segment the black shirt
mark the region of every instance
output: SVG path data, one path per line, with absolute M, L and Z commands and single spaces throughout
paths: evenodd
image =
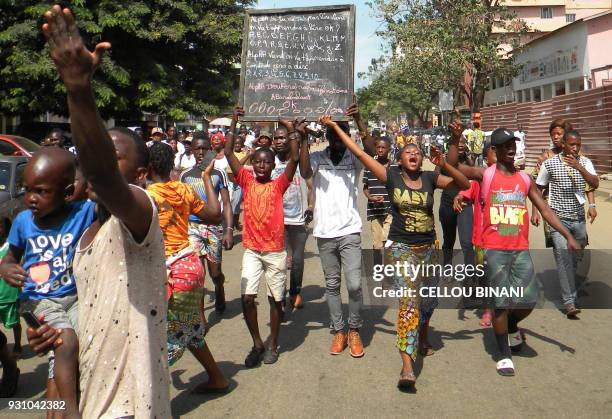
M 389 240 L 400 242 L 412 245 L 419 245 L 433 243 L 436 237 L 433 212 L 434 200 L 433 194 L 437 184 L 438 174 L 432 171 L 421 172 L 422 187 L 418 190 L 407 187 L 401 174 L 401 168 L 388 168 L 387 173 L 387 182 L 386 186 L 391 200 L 392 221 L 389 234 Z

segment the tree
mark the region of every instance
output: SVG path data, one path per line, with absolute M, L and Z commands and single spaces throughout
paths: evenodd
M 386 28 L 380 33 L 388 39 L 395 49 L 392 65 L 404 69 L 416 83 L 430 91 L 440 89 L 451 90 L 464 94 L 472 111 L 477 111 L 483 104 L 485 90 L 489 77 L 514 77 L 521 69 L 514 65 L 512 57 L 503 49 L 503 45 L 510 45 L 514 48 L 519 45 L 521 35 L 528 30 L 527 25 L 516 17 L 500 0 L 372 0 L 371 5 L 380 18 L 386 22 Z
M 76 16 L 80 32 L 90 47 L 102 40 L 111 42 L 113 48 L 105 57 L 94 81 L 94 90 L 102 116 L 126 119 L 139 118 L 143 112 L 162 114 L 176 120 L 185 119 L 188 114 L 201 115 L 218 113 L 219 108 L 230 104 L 235 72 L 231 66 L 239 61 L 244 11 L 254 0 L 194 0 L 190 1 L 148 0 L 125 2 L 118 0 L 75 0 L 66 3 Z M 49 57 L 41 31 L 43 13 L 49 8 L 49 3 L 30 0 L 0 0 L 4 5 L 0 20 L 0 112 L 9 115 L 38 115 L 48 111 L 60 115 L 68 115 L 64 88 Z
M 417 84 L 400 69 L 387 65 L 378 70 L 378 67 L 384 64 L 380 61 L 370 67 L 369 77 L 371 81 L 367 87 L 358 90 L 357 94 L 361 111 L 366 119 L 370 120 L 381 121 L 395 120 L 398 115 L 405 112 L 410 119 L 417 119 L 422 127 L 426 125 L 433 102 L 438 91 L 428 91 Z

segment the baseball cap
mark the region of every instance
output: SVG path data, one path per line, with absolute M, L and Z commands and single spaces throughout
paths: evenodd
M 269 139 L 273 139 L 272 138 L 271 134 L 267 131 L 261 131 L 259 134 L 258 138 L 265 137 Z
M 163 128 L 158 127 L 154 127 L 151 132 L 151 135 L 158 134 L 162 134 L 164 133 L 162 129 Z
M 514 140 L 515 138 L 514 133 L 506 128 L 501 127 L 493 131 L 491 135 L 491 145 L 495 146 L 503 144 L 510 140 Z

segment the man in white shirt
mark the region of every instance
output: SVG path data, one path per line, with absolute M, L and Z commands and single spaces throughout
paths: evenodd
M 519 170 L 524 170 L 525 166 L 525 147 L 526 149 L 525 138 L 526 136 L 522 126 L 518 125 L 518 130 L 514 132 L 514 134 L 516 145 L 515 163 L 515 167 L 521 169 Z
M 332 130 L 327 130 L 326 135 L 330 145 L 324 150 L 311 153 L 309 161 L 300 158 L 300 172 L 305 179 L 313 178 L 315 192 L 314 225 L 313 236 L 317 238 L 317 243 L 326 284 L 326 296 L 333 328 L 335 332 L 329 354 L 339 355 L 348 344 L 351 356 L 360 357 L 364 355 L 363 346 L 359 332 L 363 323 L 361 315 L 362 303 L 361 270 L 361 236 L 362 222 L 357 206 L 359 172 L 363 169 L 359 160 L 350 153 Z M 341 274 L 343 270 L 349 297 L 348 336 L 345 330 L 345 322 L 343 317 L 340 290 Z M 346 114 L 352 116 L 361 128 L 359 111 L 356 102 L 350 106 Z M 340 127 L 348 134 L 350 126 L 345 122 L 339 122 Z

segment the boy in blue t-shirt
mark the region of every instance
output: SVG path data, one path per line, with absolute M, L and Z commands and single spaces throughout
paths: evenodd
M 8 253 L 0 265 L 0 276 L 10 285 L 23 288 L 20 294 L 20 310 L 30 312 L 56 329 L 62 329 L 62 344 L 55 351 L 55 366 L 50 360 L 49 379 L 55 379 L 60 398 L 72 407 L 77 405 L 78 344 L 76 332 L 78 315 L 76 286 L 72 266 L 78 240 L 94 220 L 94 205 L 91 201 L 70 202 L 75 188 L 75 158 L 67 151 L 59 148 L 44 148 L 35 154 L 25 167 L 24 180 L 26 188 L 25 201 L 28 208 L 15 218 L 8 239 L 10 245 Z

